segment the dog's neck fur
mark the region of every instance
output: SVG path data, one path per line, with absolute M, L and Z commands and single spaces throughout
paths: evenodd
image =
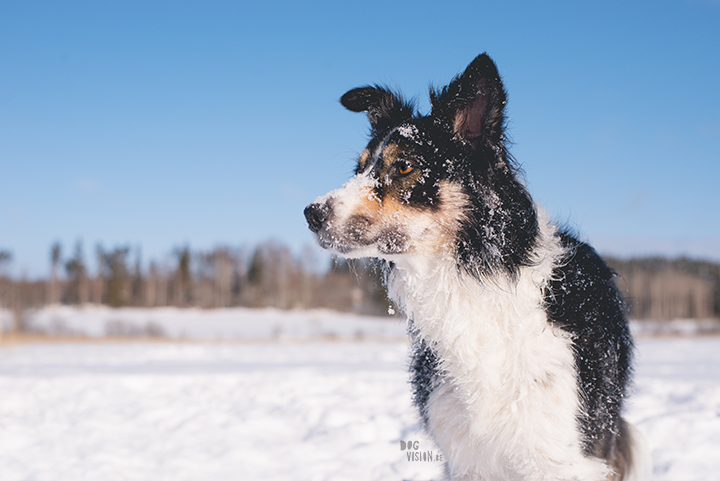
M 512 338 L 527 332 L 534 326 L 544 329 L 547 325 L 544 317 L 539 325 L 528 313 L 538 311 L 543 301 L 543 289 L 552 276 L 552 272 L 564 252 L 558 241 L 555 226 L 549 222 L 544 213 L 540 211 L 538 233 L 534 253 L 529 266 L 520 267 L 517 275 L 488 275 L 481 280 L 460 268 L 450 248 L 438 253 L 398 256 L 393 260 L 394 266 L 388 276 L 389 293 L 413 322 L 418 335 L 439 347 L 467 334 L 471 326 L 484 330 L 499 330 Z
M 410 319 L 413 335 L 421 338 L 437 352 L 445 382 L 433 395 L 428 412 L 429 423 L 439 446 L 449 456 L 454 478 L 479 475 L 484 479 L 544 479 L 548 476 L 558 479 L 573 479 L 580 472 L 585 480 L 601 480 L 608 472 L 603 463 L 582 456 L 580 433 L 574 428 L 578 411 L 577 378 L 569 334 L 549 324 L 543 305 L 543 290 L 564 253 L 553 225 L 541 213 L 535 253 L 530 265 L 521 267 L 517 276 L 501 275 L 481 281 L 459 269 L 451 251 L 445 255 L 398 256 L 388 277 L 389 293 Z M 547 466 L 541 472 L 526 472 L 531 467 Z M 545 424 L 530 421 L 542 418 L 546 420 Z M 478 458 L 478 448 L 485 454 Z

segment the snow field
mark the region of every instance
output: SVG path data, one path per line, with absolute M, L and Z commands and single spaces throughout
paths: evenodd
M 305 340 L 330 339 L 359 340 L 392 338 L 400 340 L 406 337 L 405 321 L 399 318 L 377 317 L 319 309 L 310 310 L 285 311 L 269 308 L 260 309 L 240 308 L 207 309 L 166 307 L 156 308 L 112 308 L 96 305 L 71 306 L 61 305 L 53 305 L 25 313 L 24 326 L 28 331 L 50 335 L 77 336 L 94 338 L 113 337 L 148 337 L 183 340 Z M 720 321 L 713 319 L 694 320 L 690 319 L 679 319 L 668 322 L 631 321 L 631 330 L 637 335 L 688 335 L 720 333 Z M 0 332 L 11 332 L 14 322 L 11 311 L 0 308 Z
M 720 337 L 641 339 L 637 341 L 638 351 L 634 394 L 629 403 L 628 418 L 642 430 L 651 449 L 653 465 L 653 480 L 720 480 Z
M 430 479 L 440 463 L 409 463 L 400 449 L 400 438 L 421 440 L 407 390 L 405 369 L 406 344 L 394 343 L 231 344 L 101 343 L 59 344 L 25 344 L 0 348 L 0 480 L 212 480 Z
M 157 308 L 123 308 L 117 309 L 94 305 L 75 306 L 53 305 L 28 313 L 26 323 L 30 331 L 52 335 L 84 336 L 93 338 L 112 337 L 159 337 L 173 339 L 216 340 L 242 339 L 246 340 L 329 339 L 350 339 L 387 338 L 404 339 L 406 335 L 405 321 L 397 318 L 367 316 L 320 309 L 310 310 L 286 311 L 270 308 L 259 309 L 241 308 L 208 309 L 167 307 Z M 12 318 L 9 312 L 0 310 L 0 331 L 4 324 L 7 332 Z
M 91 480 L 358 480 L 438 480 L 442 463 L 435 461 L 409 461 L 399 441 L 416 441 L 421 453 L 438 450 L 420 433 L 407 384 L 407 346 L 405 342 L 197 343 L 159 342 L 7 343 L 0 346 L 0 481 Z M 647 338 L 638 340 L 638 365 L 634 392 L 627 417 L 644 432 L 653 455 L 654 480 L 720 481 L 720 337 L 672 339 Z

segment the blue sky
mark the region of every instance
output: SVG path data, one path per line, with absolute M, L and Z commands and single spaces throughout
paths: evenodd
M 181 244 L 202 250 L 216 245 L 249 246 L 266 239 L 280 240 L 298 251 L 312 241 L 301 214 L 306 203 L 343 183 L 351 174 L 354 159 L 364 146 L 368 127 L 364 116 L 345 111 L 337 101 L 346 90 L 371 82 L 399 88 L 427 111 L 427 87 L 443 85 L 484 50 L 495 59 L 508 87 L 512 152 L 523 167 L 532 194 L 546 209 L 604 252 L 623 256 L 660 253 L 720 259 L 720 1 L 495 2 L 467 1 L 259 2 L 108 1 L 48 2 L 1 0 L 0 5 L 0 248 L 13 251 L 12 273 L 36 276 L 48 272 L 50 243 L 59 240 L 68 254 L 80 239 L 89 258 L 96 245 L 141 247 L 143 259 L 161 259 Z

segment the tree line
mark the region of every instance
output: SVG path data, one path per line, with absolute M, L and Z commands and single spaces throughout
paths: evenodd
M 281 309 L 325 308 L 369 314 L 386 314 L 389 305 L 378 267 L 368 260 L 349 261 L 334 257 L 325 269 L 318 269 L 312 250 L 308 249 L 298 255 L 279 242 L 264 242 L 252 248 L 217 247 L 209 250 L 192 250 L 187 246 L 177 247 L 164 262 L 152 261 L 143 266 L 139 252 L 126 245 L 108 249 L 98 246 L 95 251 L 95 267 L 91 273 L 81 242 L 77 243 L 69 254 L 65 254 L 61 244 L 56 242 L 49 250 L 49 274 L 46 279 L 32 280 L 12 278 L 6 271 L 12 260 L 12 253 L 0 249 L 0 306 L 20 312 L 52 304 L 102 304 L 114 307 L 158 307 L 167 306 L 213 308 L 234 307 L 273 307 Z M 653 257 L 632 259 L 605 258 L 618 275 L 616 282 L 628 300 L 631 318 L 656 320 L 720 318 L 720 264 L 707 261 Z
M 49 253 L 49 274 L 45 279 L 31 280 L 14 278 L 7 273 L 7 267 L 13 258 L 9 251 L 0 250 L 0 308 L 10 308 L 19 313 L 53 304 L 79 305 L 100 304 L 112 307 L 161 307 L 166 306 L 211 308 L 242 307 L 292 309 L 324 308 L 368 314 L 382 314 L 388 312 L 388 303 L 378 268 L 372 261 L 332 258 L 325 268 L 318 269 L 317 260 L 310 248 L 297 255 L 284 245 L 276 242 L 264 242 L 251 249 L 224 246 L 206 250 L 193 250 L 186 246 L 176 248 L 163 262 L 151 261 L 144 266 L 139 251 L 128 246 L 119 246 L 108 249 L 98 246 L 95 251 L 95 269 L 90 269 L 81 243 L 77 243 L 71 253 L 66 256 L 60 243 L 53 243 Z
M 720 264 L 714 262 L 689 259 L 685 258 L 671 259 L 659 257 L 650 257 L 625 260 L 614 258 L 606 258 L 608 265 L 618 273 L 617 284 L 624 294 L 629 305 L 631 318 L 639 319 L 667 320 L 678 319 L 703 319 L 720 318 Z

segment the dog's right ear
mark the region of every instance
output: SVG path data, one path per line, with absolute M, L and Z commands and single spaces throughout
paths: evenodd
M 431 91 L 431 103 L 433 112 L 448 119 L 457 138 L 467 142 L 475 149 L 484 144 L 493 147 L 501 147 L 505 143 L 505 108 L 507 96 L 502 81 L 495 64 L 487 54 L 481 54 L 472 62 L 462 74 L 454 78 L 449 85 L 438 91 Z
M 341 105 L 354 112 L 366 112 L 372 128 L 373 133 L 379 133 L 397 125 L 408 119 L 412 118 L 414 111 L 413 105 L 405 100 L 399 95 L 389 90 L 379 86 L 365 86 L 348 91 L 340 99 Z

